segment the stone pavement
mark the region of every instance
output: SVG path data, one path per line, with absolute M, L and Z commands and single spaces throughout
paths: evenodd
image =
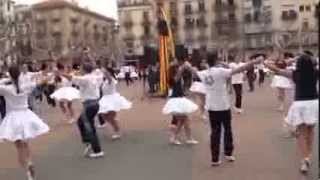
M 121 112 L 119 119 L 125 130 L 124 139 L 114 142 L 110 140 L 110 130 L 99 130 L 101 143 L 106 153 L 106 158 L 91 160 L 82 157 L 83 147 L 80 143 L 78 132 L 75 126 L 61 126 L 60 120 L 61 114 L 59 110 L 49 110 L 43 105 L 42 114 L 53 129 L 51 133 L 38 139 L 33 142 L 34 157 L 38 176 L 37 180 L 123 180 L 127 179 L 134 180 L 218 180 L 315 180 L 318 173 L 317 153 L 315 153 L 313 168 L 308 176 L 301 176 L 298 171 L 299 161 L 294 139 L 287 139 L 283 137 L 282 120 L 284 115 L 276 112 L 274 92 L 268 87 L 263 88 L 252 94 L 247 92 L 244 98 L 245 112 L 242 116 L 234 115 L 233 122 L 237 161 L 233 164 L 223 163 L 221 167 L 213 168 L 209 166 L 209 145 L 208 130 L 197 114 L 192 115 L 194 135 L 201 143 L 195 147 L 188 146 L 176 147 L 168 145 L 168 135 L 165 121 L 171 117 L 161 115 L 161 109 L 166 100 L 142 98 L 141 87 L 137 85 L 128 88 L 121 84 L 122 94 L 134 102 L 134 108 L 128 111 Z M 16 152 L 11 144 L 1 143 L 0 148 L 0 180 L 17 180 L 24 179 L 24 175 L 16 162 Z M 318 152 L 317 146 L 314 152 Z

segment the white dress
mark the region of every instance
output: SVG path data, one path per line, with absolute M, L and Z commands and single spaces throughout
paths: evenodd
M 119 112 L 121 110 L 129 109 L 132 107 L 132 103 L 118 93 L 116 89 L 117 81 L 114 79 L 113 78 L 111 83 L 110 84 L 108 80 L 105 80 L 102 85 L 102 87 L 103 97 L 100 99 L 99 104 L 99 109 L 98 114 L 103 114 L 107 113 L 111 111 Z
M 34 113 L 28 109 L 28 96 L 31 92 L 35 86 L 35 83 L 28 82 L 24 82 L 20 80 L 20 85 L 21 93 L 17 94 L 16 89 L 14 85 L 0 85 L 0 95 L 4 96 L 6 103 L 6 115 L 0 125 L 0 141 L 3 140 L 14 142 L 18 140 L 27 140 L 32 139 L 38 136 L 46 133 L 49 131 L 49 127 Z
M 204 84 L 201 82 L 196 81 L 194 82 L 193 82 L 190 88 L 190 91 L 196 93 L 204 94 L 204 95 L 206 94 L 206 90 Z
M 70 101 L 77 100 L 81 99 L 80 91 L 77 89 L 72 87 L 72 82 L 67 80 L 67 79 L 63 77 L 60 79 L 62 79 L 60 83 L 58 83 L 58 88 L 54 93 L 50 95 L 51 98 L 56 100 L 59 101 Z

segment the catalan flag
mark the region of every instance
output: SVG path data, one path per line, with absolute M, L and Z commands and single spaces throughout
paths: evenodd
M 172 60 L 175 56 L 175 49 L 174 42 L 172 36 L 172 32 L 169 25 L 168 15 L 167 14 L 163 8 L 160 8 L 160 18 L 158 23 L 159 33 L 159 49 L 160 79 L 160 92 L 158 92 L 162 95 L 167 95 L 168 93 L 169 86 L 168 82 L 169 78 L 169 63 L 171 58 Z

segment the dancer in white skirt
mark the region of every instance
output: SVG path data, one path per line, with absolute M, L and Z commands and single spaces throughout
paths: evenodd
M 108 122 L 109 122 L 112 127 L 113 127 L 114 133 L 112 136 L 113 141 L 121 138 L 121 131 L 119 123 L 116 119 L 117 112 L 121 111 L 119 110 L 129 109 L 132 107 L 132 103 L 118 93 L 116 88 L 117 84 L 116 78 L 115 74 L 113 70 L 109 68 L 108 67 L 104 73 L 104 81 L 102 85 L 102 93 L 103 95 L 99 102 L 99 109 L 98 114 L 102 116 L 102 118 Z
M 80 91 L 72 86 L 72 82 L 70 81 L 66 78 L 62 76 L 64 73 L 68 73 L 69 72 L 65 72 L 65 68 L 62 64 L 58 63 L 57 66 L 58 71 L 56 74 L 55 79 L 56 87 L 58 88 L 54 93 L 49 96 L 53 99 L 54 99 L 59 102 L 60 108 L 65 116 L 67 117 L 65 117 L 69 124 L 71 124 L 75 122 L 76 121 L 74 113 L 74 109 L 72 105 L 72 101 L 76 100 L 80 100 L 81 96 L 80 95 Z
M 315 68 L 315 63 L 310 56 L 304 54 L 297 59 L 296 70 L 293 71 L 281 69 L 275 66 L 270 63 L 266 63 L 269 69 L 273 70 L 277 74 L 289 78 L 293 79 L 295 86 L 295 99 L 289 110 L 288 117 L 287 115 L 286 121 L 289 125 L 297 127 L 297 144 L 300 151 L 302 160 L 300 170 L 303 173 L 307 173 L 309 169 L 311 164 L 311 160 L 310 159 L 312 154 L 314 135 L 314 126 L 318 123 L 319 117 L 318 94 L 316 85 L 318 80 L 318 74 L 319 70 Z
M 290 89 L 292 88 L 292 84 L 290 80 L 290 79 L 287 78 L 282 76 L 276 75 L 275 75 L 272 81 L 271 87 L 276 88 L 278 97 L 279 105 L 278 111 L 282 112 L 284 109 L 286 94 L 286 90 Z M 287 67 L 287 64 L 285 60 L 281 58 L 280 58 L 276 60 L 275 64 L 279 69 L 283 69 L 284 71 Z M 286 56 L 285 58 L 287 58 Z
M 9 73 L 11 80 L 12 84 L 8 85 L 0 85 L 0 95 L 4 97 L 6 102 L 7 112 L 5 117 L 0 125 L 0 141 L 4 140 L 12 142 L 15 144 L 18 154 L 18 159 L 20 164 L 27 172 L 27 176 L 28 180 L 34 180 L 35 176 L 35 172 L 33 164 L 31 158 L 31 152 L 29 146 L 28 140 L 30 140 L 48 132 L 49 128 L 38 116 L 28 109 L 28 97 L 32 90 L 36 87 L 36 83 L 32 82 L 28 82 L 22 81 L 22 77 L 20 74 L 20 70 L 18 66 L 13 66 L 9 68 Z
M 186 143 L 189 144 L 198 144 L 198 141 L 194 140 L 192 136 L 190 124 L 190 119 L 188 118 L 188 114 L 195 112 L 199 107 L 194 103 L 185 97 L 183 90 L 182 78 L 182 74 L 186 69 L 186 65 L 182 64 L 179 65 L 172 65 L 170 68 L 170 85 L 172 92 L 169 99 L 166 103 L 162 110 L 164 114 L 170 114 L 173 116 L 171 124 L 170 129 L 172 133 L 172 137 L 170 139 L 170 143 L 177 145 L 181 145 L 182 144 L 179 138 L 180 132 L 183 127 L 186 133 L 187 138 Z
M 205 100 L 206 90 L 204 84 L 199 80 L 201 79 L 195 78 L 195 80 L 192 84 L 190 88 L 190 91 L 195 94 L 198 98 L 200 102 L 200 104 L 199 104 L 202 116 L 202 117 L 205 121 L 207 118 L 204 106 L 205 106 Z M 199 71 L 204 70 L 208 68 L 209 67 L 201 66 L 200 65 Z

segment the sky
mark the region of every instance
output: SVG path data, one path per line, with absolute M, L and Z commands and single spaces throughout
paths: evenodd
M 82 8 L 87 6 L 90 10 L 97 12 L 106 16 L 111 17 L 117 19 L 117 7 L 116 0 L 77 0 Z M 18 4 L 32 4 L 40 2 L 45 0 L 13 0 Z

